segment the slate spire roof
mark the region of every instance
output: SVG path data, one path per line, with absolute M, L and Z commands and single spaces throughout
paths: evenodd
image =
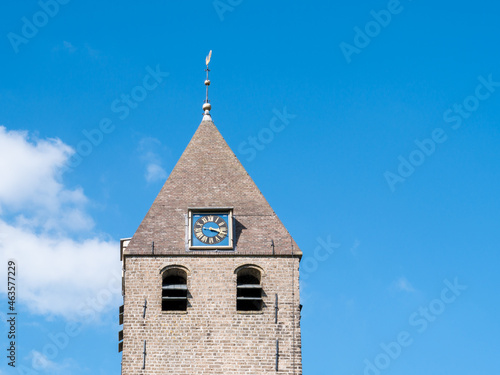
M 205 116 L 198 128 L 133 237 L 124 254 L 147 255 L 152 254 L 152 244 L 154 240 L 154 255 L 173 255 L 200 254 L 219 255 L 223 254 L 254 255 L 278 255 L 293 254 L 299 256 L 303 254 L 242 165 L 217 129 L 210 116 Z M 221 250 L 188 250 L 187 238 L 188 210 L 196 207 L 200 208 L 213 207 L 232 207 L 235 221 L 235 251 Z

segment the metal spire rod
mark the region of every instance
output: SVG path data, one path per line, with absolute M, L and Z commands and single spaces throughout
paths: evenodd
M 210 70 L 207 63 L 207 68 L 205 69 L 206 73 L 206 79 L 205 83 L 206 87 L 206 96 L 205 103 L 209 103 L 208 96 L 209 86 L 210 84 L 209 75 Z
M 210 70 L 209 67 L 210 60 L 211 60 L 212 51 L 211 49 L 206 59 L 206 78 L 205 82 L 206 88 L 206 98 L 203 105 L 204 116 L 203 120 L 211 121 L 210 110 L 211 110 L 211 106 L 210 102 L 208 98 L 208 93 L 210 84 L 209 75 Z

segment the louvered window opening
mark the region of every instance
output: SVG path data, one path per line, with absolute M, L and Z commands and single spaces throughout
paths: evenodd
M 188 295 L 187 282 L 185 273 L 180 270 L 172 270 L 175 272 L 170 272 L 163 278 L 162 289 L 162 311 L 187 311 Z
M 262 288 L 260 282 L 260 272 L 254 269 L 242 269 L 237 276 L 237 311 L 261 311 L 263 306 L 262 293 Z

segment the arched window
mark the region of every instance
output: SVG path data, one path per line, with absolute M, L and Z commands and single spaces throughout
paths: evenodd
M 263 306 L 261 279 L 261 271 L 255 267 L 249 266 L 243 266 L 236 271 L 237 275 L 237 311 L 261 311 Z
M 163 272 L 162 293 L 162 311 L 186 311 L 187 309 L 188 298 L 187 279 L 187 272 L 181 268 L 172 267 Z

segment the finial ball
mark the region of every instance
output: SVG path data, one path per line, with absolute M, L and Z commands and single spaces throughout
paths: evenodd
M 211 83 L 211 81 L 207 79 L 205 82 L 205 85 L 209 86 Z
M 209 103 L 204 103 L 202 108 L 203 108 L 204 111 L 208 111 L 206 110 L 210 111 L 211 109 L 211 104 Z

